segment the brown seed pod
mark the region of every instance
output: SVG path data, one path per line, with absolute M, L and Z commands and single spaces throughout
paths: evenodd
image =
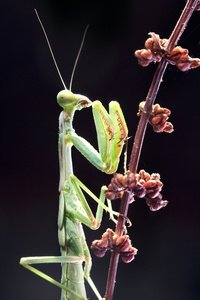
M 146 193 L 149 198 L 154 198 L 158 196 L 162 188 L 163 184 L 158 180 L 154 180 L 150 179 L 152 180 L 147 181 L 145 184 Z
M 136 178 L 134 174 L 129 171 L 128 170 L 126 175 L 123 175 L 119 173 L 114 173 L 110 183 L 107 190 L 105 192 L 106 199 L 113 200 L 124 197 L 123 196 L 125 191 L 129 192 L 131 194 L 131 198 L 130 201 L 134 200 L 133 199 L 133 190 L 136 184 Z
M 122 260 L 126 263 L 128 263 L 132 261 L 137 253 L 137 249 L 131 246 L 131 242 L 129 236 L 127 235 L 119 236 L 112 231 L 111 229 L 107 229 L 107 231 L 102 235 L 102 239 L 93 241 L 92 244 L 91 248 L 94 252 L 96 256 L 101 257 L 103 257 L 108 250 L 115 251 L 120 254 Z
M 156 104 L 152 106 L 152 110 L 149 116 L 149 122 L 152 126 L 154 131 L 158 133 L 161 132 L 165 132 L 169 133 L 173 132 L 173 127 L 172 123 L 168 122 L 167 121 L 171 112 L 169 109 L 160 107 L 160 105 L 158 104 Z M 140 112 L 145 112 L 144 107 L 145 107 L 145 103 L 144 101 L 139 104 L 139 110 L 137 114 L 138 116 L 142 113 Z
M 171 133 L 173 130 L 173 125 L 169 122 L 167 122 L 168 119 L 171 112 L 169 109 L 160 107 L 159 103 L 152 106 L 152 113 L 151 113 L 149 118 L 149 122 L 152 126 L 154 131 L 157 132 L 166 132 Z
M 150 208 L 150 210 L 157 210 L 161 208 L 166 206 L 168 202 L 162 200 L 162 196 L 160 193 L 164 184 L 160 180 L 160 173 L 154 173 L 150 174 L 144 170 L 140 170 L 140 172 L 135 175 L 128 170 L 126 175 L 120 174 L 116 172 L 111 180 L 111 184 L 109 184 L 108 188 L 105 192 L 105 195 L 108 199 L 113 200 L 123 197 L 125 191 L 130 193 L 130 199 L 129 203 L 132 203 L 134 200 L 134 196 L 141 198 L 145 198 L 147 204 Z M 97 251 L 99 251 L 97 247 Z
M 135 55 L 138 59 L 139 64 L 144 67 L 149 65 L 152 62 L 160 62 L 162 58 L 165 58 L 170 64 L 175 65 L 182 71 L 186 71 L 200 66 L 200 59 L 196 58 L 191 58 L 188 54 L 188 50 L 183 48 L 179 46 L 176 46 L 169 54 L 166 50 L 166 48 L 168 40 L 166 39 L 160 39 L 159 35 L 158 35 L 153 32 L 148 33 L 151 37 L 146 40 L 145 45 L 145 49 L 143 49 L 135 51 Z M 199 1 L 195 9 L 196 10 L 200 10 L 200 3 Z
M 191 58 L 188 54 L 188 50 L 183 48 L 179 46 L 177 46 L 172 50 L 170 54 L 166 54 L 166 58 L 168 62 L 172 64 L 177 66 L 181 71 L 186 71 L 190 69 L 193 69 L 200 66 L 200 59 L 196 58 Z
M 162 195 L 160 194 L 155 198 L 151 198 L 145 197 L 147 205 L 148 205 L 151 211 L 156 211 L 164 207 L 168 204 L 168 201 L 166 200 L 162 200 Z

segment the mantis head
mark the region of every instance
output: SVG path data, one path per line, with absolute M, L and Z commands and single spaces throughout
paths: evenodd
M 78 94 L 74 94 L 70 91 L 67 89 L 60 91 L 57 96 L 57 101 L 60 106 L 64 109 L 68 111 L 76 110 L 80 110 L 83 108 L 91 106 L 92 102 L 85 96 Z

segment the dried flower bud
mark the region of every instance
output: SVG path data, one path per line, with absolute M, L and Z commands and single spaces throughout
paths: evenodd
M 111 184 L 109 184 L 108 188 L 105 192 L 106 199 L 113 200 L 124 197 L 123 196 L 125 191 L 127 191 L 131 194 L 130 201 L 131 203 L 133 199 L 133 190 L 136 184 L 136 178 L 134 174 L 129 171 L 128 170 L 126 175 L 123 175 L 119 173 L 115 173 L 114 172 L 113 177 L 111 180 Z
M 158 196 L 162 188 L 163 184 L 161 181 L 157 180 L 152 180 L 152 179 L 148 181 L 145 184 L 146 193 L 149 198 L 154 198 Z
M 183 48 L 179 46 L 177 46 L 172 50 L 170 54 L 166 54 L 166 58 L 168 62 L 172 64 L 177 66 L 181 71 L 186 71 L 190 69 L 193 69 L 200 66 L 200 59 L 196 58 L 191 58 L 188 54 L 188 50 Z
M 150 180 L 151 177 L 149 173 L 142 169 L 143 170 L 139 170 L 141 171 L 137 174 L 137 180 L 139 181 L 144 180 L 145 182 L 149 180 Z
M 137 183 L 134 190 L 135 194 L 135 196 L 137 196 L 139 198 L 143 198 L 146 194 L 146 190 L 144 184 L 145 184 L 144 180 L 142 183 L 142 180 L 138 182 Z
M 150 39 L 154 40 L 153 41 L 151 44 L 151 47 L 149 48 L 153 53 L 157 54 L 163 52 L 165 52 L 165 48 L 168 41 L 167 39 L 160 39 L 160 36 L 159 35 L 154 33 L 155 32 L 151 32 L 148 34 L 152 37 Z M 150 45 L 149 43 L 148 45 Z
M 123 176 L 122 174 L 116 173 L 113 176 L 107 190 L 105 191 L 105 195 L 107 199 L 113 200 L 123 197 L 125 191 L 129 193 L 130 196 L 129 203 L 132 203 L 134 200 L 134 196 L 141 198 L 145 198 L 147 204 L 151 210 L 157 210 L 167 205 L 168 201 L 162 201 L 162 197 L 160 193 L 164 184 L 160 180 L 160 176 L 158 173 L 154 173 L 150 174 L 144 170 L 140 170 L 140 172 L 135 175 L 129 171 L 127 171 L 127 174 Z M 97 246 L 97 251 L 99 251 Z M 160 109 L 159 107 L 156 108 Z
M 108 187 L 108 190 L 105 191 L 105 197 L 110 200 L 113 201 L 111 200 L 115 200 L 123 197 L 124 192 L 122 191 L 116 191 L 112 190 L 112 186 L 110 184 Z
M 147 49 L 143 49 L 135 51 L 135 55 L 138 59 L 139 64 L 143 66 L 147 66 L 152 62 L 157 62 L 161 61 L 162 58 L 165 58 L 170 64 L 175 65 L 182 71 L 186 71 L 200 66 L 200 59 L 196 58 L 191 58 L 188 54 L 188 50 L 183 48 L 179 46 L 175 47 L 169 54 L 166 50 L 166 48 L 168 40 L 166 39 L 160 39 L 159 35 L 156 34 L 152 32 L 148 34 L 152 37 L 147 39 L 145 43 L 145 48 Z M 200 10 L 200 3 L 199 1 L 195 9 L 196 10 Z
M 156 132 L 166 132 L 171 133 L 173 130 L 173 125 L 169 122 L 167 122 L 168 119 L 171 112 L 169 109 L 160 107 L 159 103 L 155 105 L 153 105 L 152 109 L 152 113 L 149 118 L 149 123 L 153 126 L 153 130 Z
M 132 261 L 137 253 L 137 249 L 131 246 L 131 242 L 129 237 L 130 236 L 126 235 L 119 237 L 115 234 L 113 237 L 113 249 L 119 253 L 121 258 L 123 262 L 128 263 Z
M 102 239 L 100 240 L 94 240 L 92 243 L 91 248 L 94 252 L 94 254 L 98 257 L 103 257 L 105 254 L 107 250 L 111 249 L 113 243 L 112 241 L 114 233 L 111 229 L 107 229 L 107 231 L 102 235 Z
M 145 198 L 146 200 L 147 205 L 149 206 L 151 211 L 157 210 L 167 205 L 168 201 L 162 201 L 162 196 L 160 193 L 161 189 L 162 191 L 163 184 L 160 180 L 160 174 L 158 173 L 152 173 L 151 175 L 143 170 L 141 170 L 136 176 L 137 183 L 135 188 L 134 191 L 135 195 L 140 198 Z M 139 184 L 143 187 L 141 189 L 140 191 Z
M 145 49 L 135 51 L 135 55 L 138 59 L 139 64 L 143 66 L 143 67 L 147 66 L 152 62 L 160 62 L 162 58 L 164 53 L 165 53 L 164 48 L 167 41 L 166 39 L 160 39 L 159 35 L 156 34 L 152 32 L 148 34 L 152 37 L 150 38 L 148 38 L 145 43 Z
M 173 132 L 173 127 L 172 123 L 168 122 L 167 121 L 171 112 L 169 109 L 160 107 L 160 105 L 158 104 L 156 104 L 152 106 L 152 111 L 149 117 L 149 122 L 152 126 L 154 131 L 158 133 L 162 132 L 166 132 L 169 133 Z M 142 113 L 140 112 L 145 112 L 144 109 L 145 103 L 144 101 L 139 104 L 139 110 L 137 114 L 138 116 Z
M 164 207 L 168 204 L 168 201 L 166 200 L 162 200 L 162 195 L 160 194 L 155 198 L 151 198 L 145 197 L 147 205 L 148 205 L 151 211 L 156 211 Z
M 124 177 L 123 185 L 131 190 L 134 189 L 134 188 L 136 184 L 136 179 L 135 174 L 128 170 L 125 176 Z
M 153 55 L 150 50 L 144 49 L 140 50 L 136 50 L 135 52 L 135 55 L 138 59 L 139 64 L 144 67 L 148 66 L 154 59 Z M 157 59 L 156 61 L 158 61 Z
M 137 253 L 137 249 L 131 246 L 131 242 L 129 236 L 127 235 L 119 236 L 112 231 L 111 229 L 107 229 L 107 231 L 102 235 L 102 239 L 93 241 L 92 244 L 91 248 L 94 252 L 96 256 L 100 257 L 104 256 L 107 250 L 115 251 L 120 254 L 122 260 L 126 263 L 128 263 L 132 261 Z
M 169 118 L 165 115 L 162 115 L 160 114 L 153 117 L 150 117 L 149 120 L 150 124 L 152 125 L 155 132 L 163 132 L 165 128 L 166 119 L 167 119 Z
M 174 125 L 170 122 L 166 122 L 166 126 L 165 127 L 164 132 L 171 133 L 174 131 L 173 126 Z
M 151 180 L 160 180 L 160 174 L 158 173 L 152 173 L 150 177 Z

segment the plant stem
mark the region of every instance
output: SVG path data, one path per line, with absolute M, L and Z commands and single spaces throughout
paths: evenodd
M 144 110 L 141 114 L 140 120 L 137 129 L 133 145 L 130 159 L 129 170 L 136 174 L 141 151 L 144 138 L 148 121 L 149 115 L 157 95 L 161 82 L 168 63 L 163 58 L 159 64 L 154 75 L 149 91 L 147 95 Z M 168 41 L 166 49 L 169 52 L 175 47 L 187 24 L 199 0 L 188 0 L 182 13 Z M 107 285 L 106 289 L 105 300 L 112 300 L 113 296 L 119 258 L 119 254 L 113 250 L 111 257 L 109 269 L 108 274 Z M 127 216 L 128 209 L 130 197 L 130 193 L 125 192 L 121 200 L 120 211 L 121 217 L 120 215 L 117 223 L 115 233 L 121 236 L 123 235 L 125 220 L 123 216 Z
M 168 42 L 167 48 L 167 52 L 171 52 L 171 50 L 175 47 L 178 42 L 188 23 L 191 17 L 193 12 L 199 1 L 200 0 L 188 0 L 182 13 L 178 21 L 175 26 L 174 30 L 172 32 Z
M 118 263 L 119 259 L 119 255 L 117 252 L 113 251 L 111 256 L 109 268 L 108 273 L 107 284 L 105 298 L 107 300 L 112 300 L 113 294 L 114 292 L 115 280 L 117 272 Z M 115 233 L 121 236 L 123 235 L 125 223 L 126 219 L 121 215 L 126 216 L 127 216 L 128 209 L 130 197 L 129 193 L 125 192 L 124 195 L 121 200 L 120 208 L 120 212 L 121 216 L 119 216 L 118 221 L 116 227 Z
M 129 170 L 134 173 L 136 173 L 140 156 L 141 151 L 145 133 L 150 113 L 151 113 L 152 107 L 153 104 L 157 95 L 165 70 L 168 63 L 163 59 L 159 64 L 154 75 L 148 94 L 147 95 L 144 110 L 141 114 L 140 120 L 138 126 L 135 137 L 133 145 L 130 159 Z

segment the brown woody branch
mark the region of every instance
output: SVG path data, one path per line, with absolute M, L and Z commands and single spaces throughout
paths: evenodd
M 144 111 L 142 112 L 136 133 L 134 141 L 130 159 L 129 170 L 136 175 L 140 155 L 146 129 L 150 114 L 162 80 L 165 71 L 168 63 L 163 57 L 158 66 L 154 76 L 148 93 L 146 98 L 146 102 L 144 107 Z M 199 9 L 200 1 L 196 0 L 188 0 L 184 9 L 169 39 L 165 50 L 169 53 L 174 49 L 188 22 L 195 8 Z M 111 257 L 109 269 L 108 274 L 107 285 L 105 299 L 108 300 L 112 300 L 113 296 L 116 275 L 117 271 L 117 267 L 119 258 L 119 253 L 113 250 Z M 122 197 L 120 209 L 120 214 L 116 228 L 115 232 L 117 235 L 122 236 L 124 230 L 125 218 L 121 216 L 127 216 L 128 208 L 130 200 L 131 195 L 126 191 Z

